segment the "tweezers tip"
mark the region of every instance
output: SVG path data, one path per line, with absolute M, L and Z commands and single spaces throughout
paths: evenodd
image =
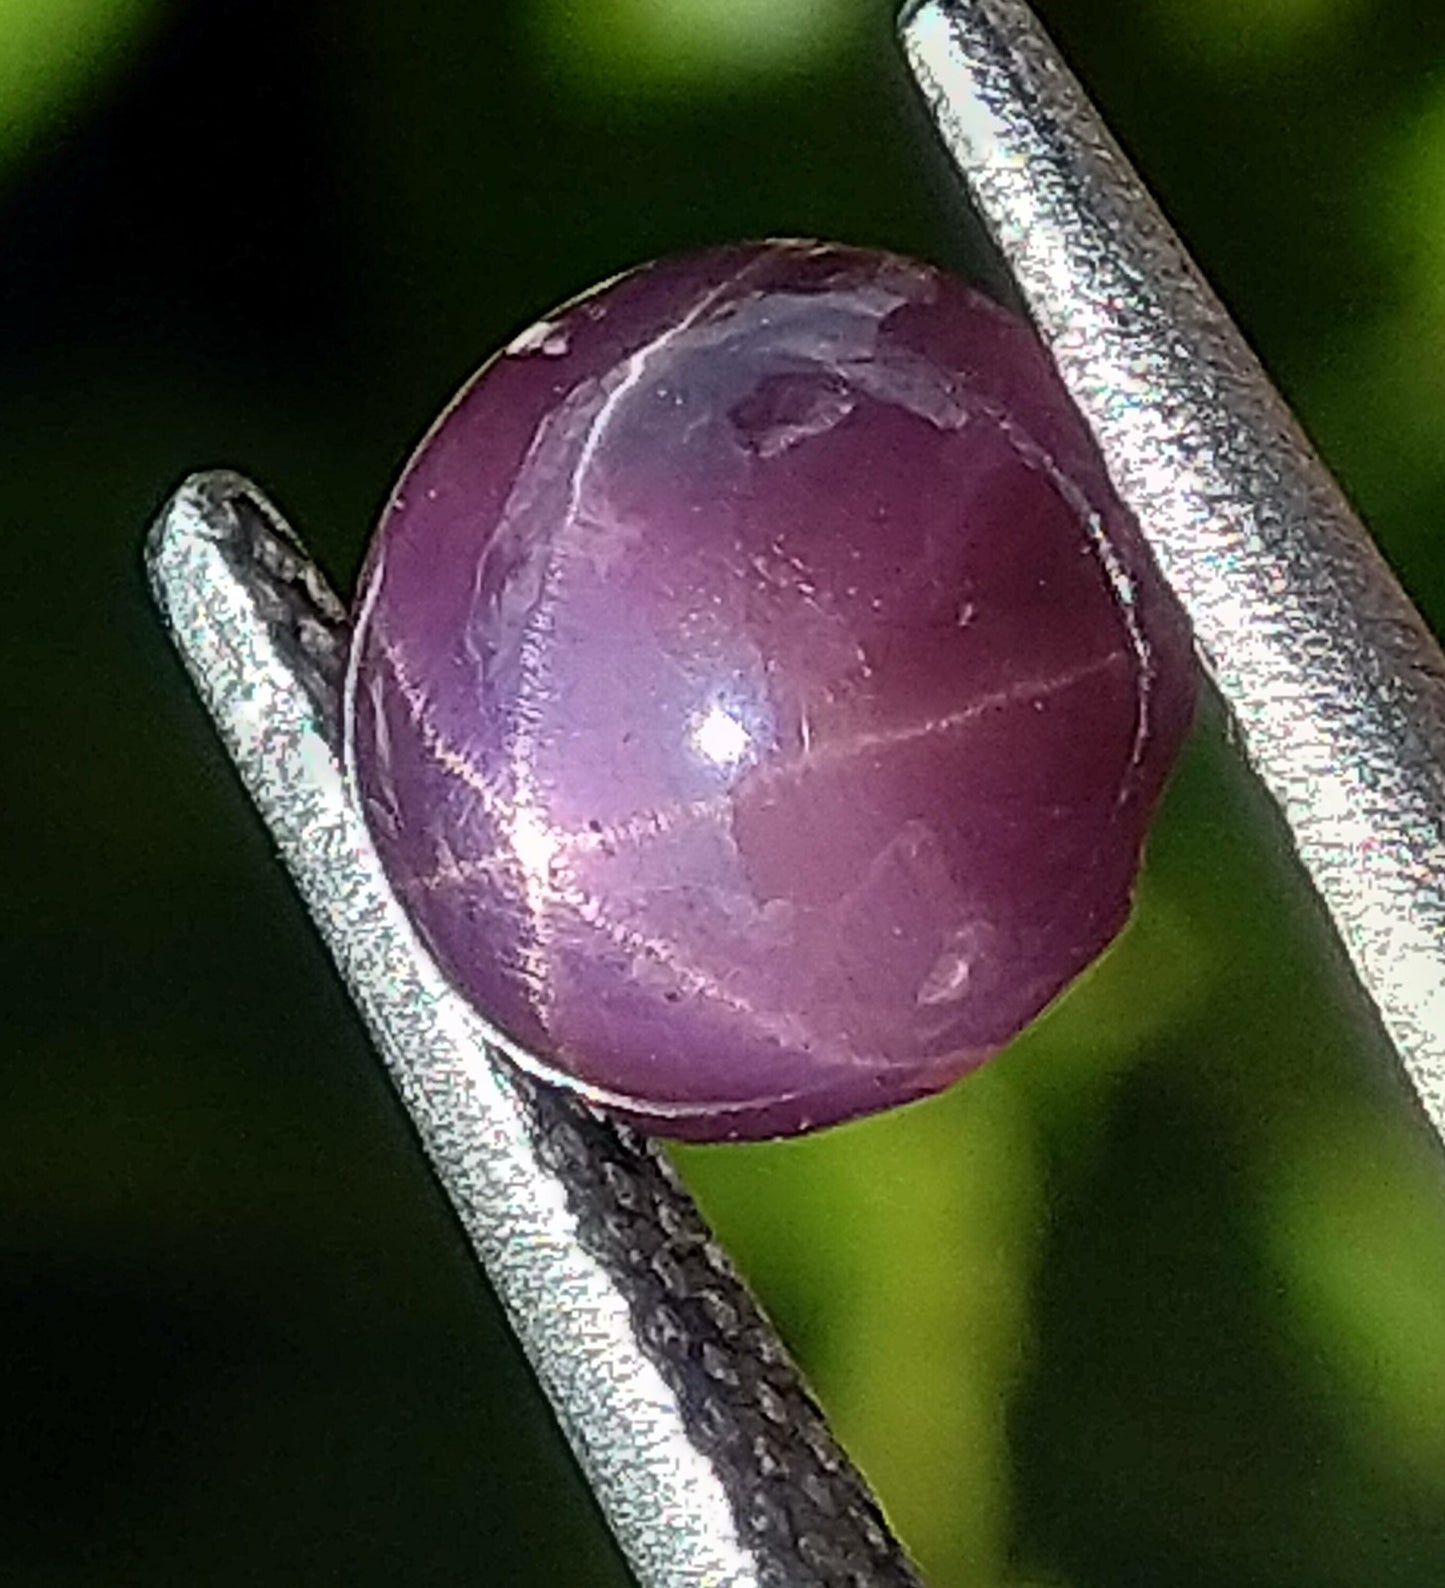
M 939 10 L 937 0 L 905 0 L 899 10 L 895 25 L 898 36 L 906 42 L 924 24 L 926 19 L 931 19 Z
M 199 542 L 238 549 L 247 544 L 250 531 L 248 520 L 257 519 L 283 547 L 299 555 L 302 549 L 289 525 L 259 487 L 236 469 L 219 467 L 189 473 L 167 498 L 153 520 L 144 540 L 142 559 L 153 596 L 163 611 L 167 610 L 168 569 L 176 567 L 178 556 Z
M 165 501 L 151 523 L 144 542 L 143 561 L 153 588 L 157 586 L 161 570 L 178 541 L 200 535 L 213 540 L 226 540 L 237 528 L 232 504 L 238 496 L 252 493 L 254 489 L 237 471 L 219 468 L 194 472 L 185 477 Z

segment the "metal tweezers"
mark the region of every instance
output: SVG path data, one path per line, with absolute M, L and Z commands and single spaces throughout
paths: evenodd
M 430 1159 L 643 1588 L 886 1588 L 920 1580 L 765 1320 L 656 1147 L 531 1079 L 495 1051 L 486 1029 L 422 952 L 381 874 L 340 766 L 339 686 L 348 638 L 346 614 L 277 512 L 239 475 L 210 472 L 185 482 L 151 531 L 147 565 L 163 616 L 249 792 L 362 1011 Z M 1445 660 L 1306 439 L 1022 0 L 922 0 L 901 21 L 902 46 L 941 139 L 1158 561 L 1191 618 L 1202 663 L 1227 707 L 1241 752 L 1278 807 L 1294 846 L 1435 1134 L 1445 1137 Z

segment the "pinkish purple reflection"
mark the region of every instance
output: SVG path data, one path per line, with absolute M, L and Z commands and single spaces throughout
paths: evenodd
M 635 271 L 522 339 L 471 383 L 416 453 L 381 524 L 361 583 L 352 682 L 354 772 L 385 871 L 438 962 L 485 1016 L 569 1083 L 662 1134 L 706 1140 L 797 1132 L 935 1092 L 1004 1044 L 1106 946 L 1124 922 L 1147 820 L 1191 719 L 1195 677 L 1189 636 L 1033 333 L 986 299 L 929 268 L 882 253 L 787 243 L 724 249 Z

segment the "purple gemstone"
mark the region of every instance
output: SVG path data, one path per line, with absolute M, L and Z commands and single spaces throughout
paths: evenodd
M 1124 921 L 1147 820 L 1190 721 L 1195 679 L 1189 636 L 1045 355 L 1025 325 L 934 269 L 893 256 L 833 246 L 775 243 L 719 250 L 636 270 L 517 340 L 462 392 L 416 452 L 384 517 L 361 581 L 350 693 L 353 772 L 385 871 L 437 962 L 491 1022 L 566 1084 L 661 1134 L 712 1140 L 798 1132 L 936 1092 L 1005 1043 L 1106 946 Z

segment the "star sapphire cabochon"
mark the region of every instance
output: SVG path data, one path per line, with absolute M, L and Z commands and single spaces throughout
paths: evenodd
M 1191 719 L 1196 675 L 1189 632 L 1030 327 L 936 269 L 883 252 L 781 241 L 726 248 L 646 266 L 571 304 L 518 338 L 464 389 L 416 451 L 385 513 L 361 577 L 347 699 L 349 768 L 382 864 L 416 929 L 447 975 L 498 1031 L 560 1082 L 659 1134 L 707 1140 L 794 1133 L 934 1093 L 1004 1044 L 1107 946 L 1125 920 L 1146 826 Z

